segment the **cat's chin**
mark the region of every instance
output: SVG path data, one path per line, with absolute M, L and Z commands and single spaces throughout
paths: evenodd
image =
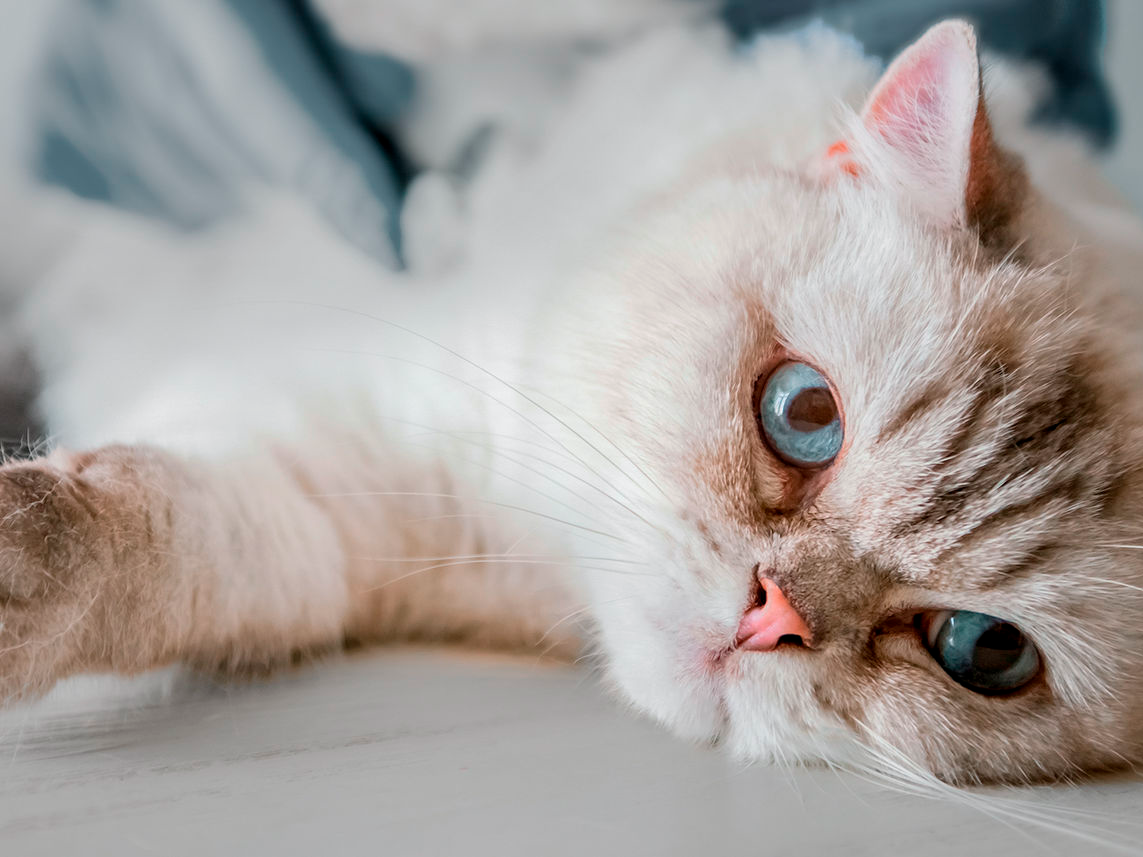
M 633 708 L 685 740 L 700 743 L 712 743 L 720 740 L 726 728 L 724 653 L 720 649 L 685 643 L 681 638 L 664 632 L 641 616 L 631 615 L 622 623 L 605 625 L 601 641 L 605 654 L 606 676 L 616 693 Z
M 623 698 L 635 708 L 686 741 L 718 746 L 737 759 L 750 762 L 802 763 L 847 757 L 853 749 L 853 735 L 837 718 L 824 712 L 813 696 L 812 669 L 800 652 L 756 653 L 723 646 L 698 646 L 677 638 L 667 642 L 652 631 L 644 636 L 644 645 L 633 645 L 627 636 L 622 646 L 610 647 L 607 676 Z
M 852 753 L 854 745 L 853 734 L 837 717 L 824 710 L 814 695 L 815 679 L 805 661 L 805 656 L 797 652 L 758 653 L 735 651 L 722 659 L 723 682 L 722 703 L 725 713 L 725 723 L 720 743 L 731 755 L 744 761 L 785 764 L 847 759 Z

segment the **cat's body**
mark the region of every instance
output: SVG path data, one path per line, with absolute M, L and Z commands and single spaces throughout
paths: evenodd
M 874 70 L 853 46 L 825 32 L 761 43 L 739 56 L 718 30 L 662 30 L 588 66 L 544 126 L 496 145 L 464 195 L 459 262 L 415 257 L 424 274 L 385 274 L 288 200 L 260 199 L 250 220 L 193 241 L 105 214 L 71 234 L 74 213 L 64 204 L 66 249 L 46 267 L 25 318 L 44 380 L 43 414 L 64 452 L 3 471 L 0 689 L 35 694 L 79 671 L 135 671 L 171 662 L 254 669 L 352 639 L 441 639 L 570 653 L 589 645 L 626 698 L 686 737 L 723 741 L 742 757 L 852 760 L 897 753 L 952 780 L 1054 776 L 1140 757 L 1143 701 L 1142 566 L 1122 545 L 1139 532 L 1143 453 L 1133 305 L 1124 299 L 1143 262 L 1138 225 L 1090 181 L 1080 146 L 1027 131 L 1003 113 L 1042 200 L 965 112 L 969 64 L 963 27 L 948 25 L 919 50 L 938 54 L 949 95 L 915 149 L 877 142 L 875 109 L 861 123 L 845 117 L 874 83 Z M 951 681 L 915 638 L 914 612 L 967 609 L 1016 621 L 1037 643 L 1047 671 L 1013 696 L 981 696 Z M 842 402 L 846 444 L 828 468 L 792 469 L 769 453 L 756 419 L 759 381 L 791 358 L 820 368 Z M 804 646 L 752 652 L 735 644 L 741 618 L 773 577 L 803 621 Z M 410 246 L 430 247 L 440 220 L 409 221 Z

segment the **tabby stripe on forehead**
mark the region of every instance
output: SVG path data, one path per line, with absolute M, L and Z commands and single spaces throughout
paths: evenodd
M 1086 480 L 1082 475 L 1073 473 L 1062 473 L 1060 479 L 1049 483 L 1033 496 L 1021 498 L 989 513 L 972 523 L 966 531 L 958 535 L 939 555 L 938 562 L 942 561 L 974 542 L 984 541 L 1017 524 L 1037 517 L 1051 506 L 1064 500 L 1064 507 L 1059 510 L 1061 514 L 1077 511 L 1087 492 Z M 1041 553 L 1054 541 L 1055 536 L 1030 549 L 1026 553 Z
M 998 364 L 993 363 L 988 366 L 976 387 L 976 394 L 961 415 L 948 443 L 942 461 L 946 461 L 965 450 L 982 415 L 989 405 L 1006 393 L 1005 370 Z M 952 397 L 955 391 L 946 387 L 943 383 L 935 382 L 926 387 L 924 391 L 883 428 L 878 438 L 879 443 L 884 441 L 903 431 L 906 427 L 924 415 L 941 407 Z
M 1133 468 L 1123 469 L 1113 468 L 1100 487 L 1098 495 L 1098 514 L 1103 518 L 1111 515 L 1125 492 L 1139 477 L 1139 471 Z
M 998 458 L 1005 454 L 1005 448 L 997 447 L 991 456 L 979 463 L 971 473 L 952 484 L 948 478 L 938 480 L 922 508 L 909 520 L 895 527 L 894 536 L 901 536 L 914 529 L 939 523 L 954 514 L 962 507 L 974 490 L 974 484 L 981 473 L 989 470 Z M 971 447 L 971 442 L 990 405 L 1003 394 L 1003 387 L 994 387 L 979 392 L 963 410 L 944 447 L 944 451 L 935 468 L 939 472 L 947 472 L 953 469 Z M 943 399 L 936 401 L 930 400 L 923 406 L 916 404 L 924 410 L 931 410 L 948 399 L 952 393 L 946 393 Z
M 982 394 L 975 399 L 950 439 L 948 446 L 949 452 L 938 469 L 947 475 L 937 480 L 933 491 L 915 515 L 895 528 L 894 535 L 903 536 L 909 532 L 942 524 L 962 511 L 970 501 L 989 492 L 1002 482 L 1013 483 L 1066 453 L 1074 453 L 1080 432 L 1077 420 L 1058 416 L 1060 407 L 1073 404 L 1076 397 L 1065 395 L 1056 397 L 1048 403 L 1041 401 L 1029 403 L 1021 414 L 1004 420 L 1002 425 L 982 426 L 990 404 L 999 397 Z M 1063 495 L 1076 501 L 1100 497 L 1114 480 L 1115 474 L 1108 471 L 1107 462 L 1091 461 L 1082 456 L 1071 460 L 1069 466 L 1033 497 L 1014 498 L 1013 506 L 1018 507 Z M 1011 443 L 995 445 L 991 454 L 977 461 L 969 473 L 952 476 L 973 446 L 972 440 L 981 429 L 1006 432 Z M 1047 449 L 1037 449 L 1036 442 L 1046 442 L 1051 438 L 1060 438 Z M 1039 430 L 1030 428 L 1051 418 L 1049 425 Z M 993 512 L 977 527 L 995 518 L 1000 512 Z
M 1022 447 L 997 447 L 995 454 L 984 459 L 969 473 L 952 484 L 945 480 L 938 481 L 936 488 L 923 507 L 913 518 L 897 527 L 895 535 L 904 535 L 909 532 L 941 525 L 957 515 L 973 500 L 983 497 L 1003 482 L 1011 484 L 1023 477 L 1036 472 L 1038 463 L 1028 462 Z M 1075 461 L 1074 466 L 1062 472 L 1031 496 L 1014 497 L 1012 502 L 1001 509 L 995 510 L 975 525 L 973 529 L 1003 518 L 1011 509 L 1014 515 L 1034 505 L 1062 495 L 1078 501 L 1084 494 L 1088 479 L 1082 472 L 1084 463 Z M 1016 464 L 1016 468 L 1003 466 L 1007 461 Z
M 877 439 L 878 444 L 882 443 L 898 434 L 923 415 L 944 403 L 950 394 L 949 391 L 934 383 L 929 385 L 919 396 L 903 409 L 883 427 Z
M 981 579 L 979 566 L 974 569 L 974 586 L 982 590 L 1002 585 L 1010 581 L 1021 579 L 1034 573 L 1042 574 L 1046 563 L 1053 553 L 1061 549 L 1061 545 L 1056 540 L 1047 540 L 1042 543 L 1022 551 L 1020 556 L 1008 562 L 987 579 Z M 938 564 L 944 563 L 952 552 L 951 549 L 942 553 L 937 560 Z

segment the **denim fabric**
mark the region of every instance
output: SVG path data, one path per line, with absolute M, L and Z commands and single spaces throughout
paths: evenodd
M 312 201 L 348 238 L 382 261 L 397 266 L 398 216 L 403 182 L 398 159 L 385 139 L 381 123 L 396 114 L 412 95 L 412 76 L 405 67 L 384 57 L 363 55 L 336 46 L 300 0 L 193 0 L 184 7 L 181 0 L 71 0 L 58 19 L 36 97 L 40 135 L 36 167 L 41 177 L 91 199 L 105 200 L 191 229 L 209 223 L 240 204 L 234 193 L 251 178 L 294 189 Z M 357 100 L 367 85 L 373 100 Z M 121 62 L 123 51 L 130 51 L 130 62 Z

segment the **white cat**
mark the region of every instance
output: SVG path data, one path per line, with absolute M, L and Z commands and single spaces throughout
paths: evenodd
M 455 260 L 431 259 L 436 221 L 407 218 L 422 273 L 389 274 L 345 244 L 298 202 L 252 192 L 249 217 L 193 239 L 129 218 L 37 198 L 6 230 L 16 260 L 48 231 L 53 253 L 35 252 L 36 286 L 23 319 L 44 381 L 40 404 L 57 447 L 45 457 L 0 468 L 0 695 L 30 696 L 79 671 L 134 672 L 177 661 L 226 671 L 260 668 L 352 639 L 451 639 L 573 653 L 590 646 L 623 698 L 687 738 L 721 742 L 743 758 L 843 760 L 893 753 L 952 781 L 1043 779 L 1143 758 L 1143 570 L 1136 547 L 1143 497 L 1138 322 L 1130 296 L 1143 264 L 1140 225 L 1100 184 L 1080 144 L 1025 129 L 1026 99 L 1016 76 L 997 79 L 996 127 L 1025 163 L 998 147 L 983 102 L 974 34 L 965 23 L 937 25 L 886 72 L 855 116 L 876 71 L 851 42 L 821 29 L 736 50 L 720 28 L 662 28 L 587 63 L 540 126 L 505 132 L 459 197 Z

